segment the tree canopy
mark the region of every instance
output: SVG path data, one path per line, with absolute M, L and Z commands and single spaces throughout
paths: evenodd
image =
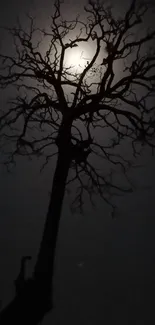
M 2 92 L 7 87 L 12 95 L 5 106 L 0 111 L 0 138 L 1 150 L 8 148 L 10 153 L 4 161 L 7 166 L 15 161 L 16 155 L 40 156 L 46 158 L 42 166 L 43 168 L 58 151 L 59 145 L 60 126 L 64 123 L 68 123 L 71 127 L 70 138 L 72 146 L 72 158 L 70 178 L 69 182 L 74 180 L 78 181 L 76 202 L 81 209 L 83 192 L 87 192 L 92 199 L 92 193 L 99 193 L 108 203 L 112 191 L 126 191 L 131 190 L 113 183 L 112 179 L 113 167 L 120 166 L 124 173 L 131 164 L 117 149 L 124 140 L 128 140 L 134 155 L 138 154 L 141 147 L 146 144 L 154 149 L 155 117 L 154 97 L 155 91 L 155 50 L 154 46 L 155 30 L 148 26 L 148 14 L 153 10 L 153 4 L 148 2 L 132 0 L 124 16 L 120 16 L 109 5 L 101 1 L 90 1 L 84 8 L 83 20 L 78 14 L 72 21 L 63 18 L 63 2 L 57 0 L 54 4 L 54 10 L 50 18 L 49 27 L 45 29 L 36 27 L 34 18 L 28 15 L 29 25 L 25 30 L 19 20 L 15 28 L 4 28 L 11 34 L 14 46 L 13 52 L 9 54 L 0 53 L 0 85 Z M 110 166 L 110 173 L 103 173 L 103 169 L 96 168 L 96 161 L 101 161 Z

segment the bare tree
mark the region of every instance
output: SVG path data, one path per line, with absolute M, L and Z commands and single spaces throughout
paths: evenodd
M 7 324 L 11 321 L 23 324 L 37 324 L 52 307 L 51 299 L 53 270 L 57 236 L 66 186 L 75 181 L 77 190 L 74 202 L 74 207 L 82 209 L 85 192 L 93 203 L 93 195 L 99 195 L 114 208 L 111 198 L 113 194 L 131 191 L 131 187 L 123 187 L 114 183 L 113 172 L 117 167 L 126 175 L 131 162 L 118 151 L 119 145 L 126 140 L 134 155 L 140 154 L 142 145 L 147 145 L 154 149 L 155 119 L 155 107 L 153 102 L 155 94 L 155 51 L 154 47 L 155 31 L 148 27 L 146 22 L 148 15 L 152 13 L 153 5 L 149 3 L 133 0 L 123 17 L 118 17 L 111 7 L 99 1 L 90 1 L 84 9 L 84 16 L 83 21 L 78 15 L 75 20 L 69 21 L 62 17 L 61 9 L 64 5 L 59 0 L 54 3 L 54 10 L 48 30 L 36 28 L 34 19 L 28 15 L 30 23 L 28 28 L 24 29 L 19 21 L 16 27 L 6 29 L 12 36 L 15 51 L 10 55 L 0 53 L 0 85 L 2 92 L 6 87 L 12 94 L 5 109 L 0 110 L 0 142 L 7 166 L 13 163 L 18 155 L 32 157 L 36 155 L 44 160 L 42 168 L 56 155 L 57 161 L 43 235 L 37 260 L 32 278 L 27 280 L 22 278 L 22 283 L 14 299 L 0 314 L 1 324 Z M 91 50 L 88 57 L 84 57 L 81 51 L 79 63 L 71 64 L 71 53 L 75 53 L 75 48 L 80 50 L 89 44 Z M 110 169 L 109 173 L 96 168 L 96 161 L 108 162 Z

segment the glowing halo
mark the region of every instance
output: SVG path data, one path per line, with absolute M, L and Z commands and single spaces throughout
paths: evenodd
M 65 67 L 69 68 L 70 67 L 72 71 L 75 71 L 80 72 L 85 68 L 88 63 L 88 59 L 85 58 L 88 56 L 88 53 L 80 48 L 80 46 L 76 46 L 78 47 L 70 48 L 66 51 L 66 53 L 64 63 L 65 63 Z

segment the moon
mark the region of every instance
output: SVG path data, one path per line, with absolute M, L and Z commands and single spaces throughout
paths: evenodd
M 78 46 L 76 47 L 70 48 L 66 51 L 65 62 L 64 60 L 66 69 L 67 68 L 69 68 L 73 71 L 71 72 L 80 72 L 85 68 L 88 63 L 88 58 L 87 60 L 88 54 L 88 53 L 81 48 L 83 47 Z

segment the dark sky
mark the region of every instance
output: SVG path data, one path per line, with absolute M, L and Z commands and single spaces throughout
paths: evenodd
M 95 212 L 89 204 L 83 217 L 77 214 L 71 215 L 69 208 L 69 198 L 65 199 L 59 234 L 54 284 L 55 290 L 55 309 L 52 314 L 47 316 L 42 325 L 49 325 L 53 319 L 52 325 L 66 324 L 71 325 L 102 324 L 104 320 L 106 325 L 115 323 L 122 324 L 130 324 L 133 320 L 138 324 L 148 324 L 148 321 L 155 320 L 154 310 L 155 270 L 155 258 L 154 254 L 155 248 L 155 222 L 154 218 L 155 212 L 155 172 L 154 168 L 155 160 L 146 150 L 143 157 L 139 158 L 138 163 L 143 163 L 144 167 L 134 170 L 131 174 L 137 185 L 137 189 L 131 194 L 116 200 L 120 211 L 116 220 L 112 220 L 109 214 L 109 209 L 104 203 L 98 199 Z M 14 293 L 13 281 L 18 273 L 21 255 L 30 255 L 34 256 L 28 271 L 30 275 L 33 268 L 42 233 L 44 221 L 48 203 L 48 192 L 52 186 L 53 165 L 49 165 L 43 174 L 39 174 L 39 164 L 36 158 L 32 163 L 22 159 L 18 159 L 18 164 L 12 175 L 8 174 L 2 165 L 0 169 L 0 295 L 4 305 L 10 300 Z M 51 1 L 15 1 L 1 0 L 0 7 L 0 23 L 13 23 L 16 16 L 32 9 L 43 20 L 49 10 Z M 77 10 L 80 6 L 80 1 L 75 7 L 75 1 L 66 1 L 66 12 Z

